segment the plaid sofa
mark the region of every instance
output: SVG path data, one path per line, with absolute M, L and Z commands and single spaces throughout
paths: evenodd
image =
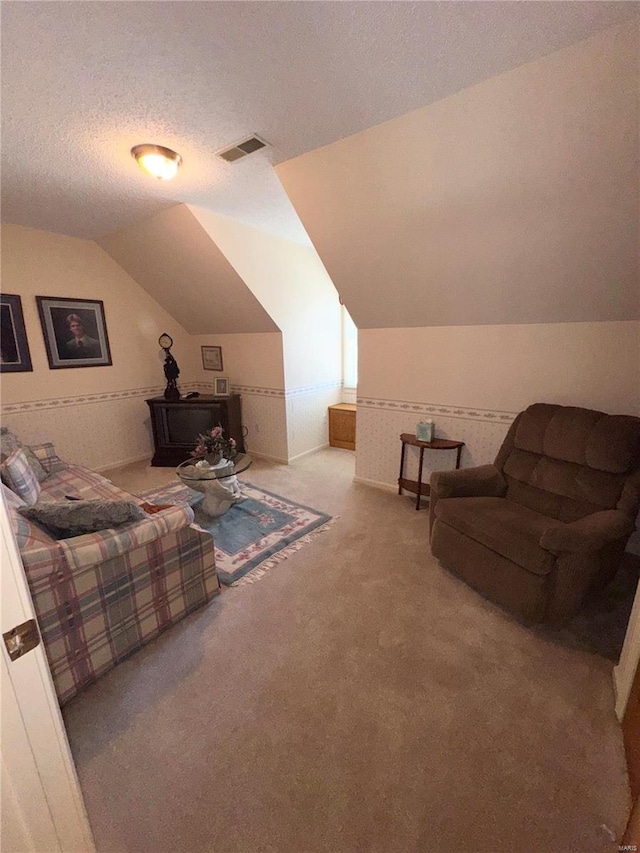
M 26 573 L 60 705 L 65 704 L 82 689 L 172 625 L 207 602 L 220 591 L 211 536 L 192 526 L 194 512 L 187 506 L 172 506 L 150 514 L 146 519 L 58 541 L 16 511 L 23 501 L 3 484 L 3 493 Z M 49 475 L 40 484 L 40 500 L 59 500 L 70 494 L 85 499 L 106 498 L 143 502 L 116 487 L 101 475 L 58 459 L 51 443 L 30 448 Z

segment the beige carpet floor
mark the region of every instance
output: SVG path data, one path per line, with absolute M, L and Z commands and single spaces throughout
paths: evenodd
M 98 850 L 161 853 L 504 853 L 610 853 L 627 820 L 628 789 L 620 730 L 615 717 L 610 661 L 539 631 L 528 630 L 440 567 L 428 552 L 426 511 L 415 512 L 412 499 L 353 483 L 353 453 L 330 448 L 285 467 L 256 461 L 245 479 L 338 517 L 333 525 L 255 584 L 232 588 L 112 671 L 66 707 L 64 714 Z M 135 492 L 170 481 L 172 472 L 139 464 L 109 474 L 116 483 Z

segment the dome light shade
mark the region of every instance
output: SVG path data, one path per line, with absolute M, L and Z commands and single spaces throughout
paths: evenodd
M 182 162 L 181 156 L 172 150 L 163 146 L 152 144 L 143 144 L 132 147 L 131 153 L 138 163 L 141 169 L 151 176 L 161 180 L 169 180 L 177 174 L 178 169 Z

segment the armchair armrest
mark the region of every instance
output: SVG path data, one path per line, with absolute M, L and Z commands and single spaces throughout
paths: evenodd
M 57 541 L 64 554 L 71 570 L 85 568 L 89 566 L 96 565 L 147 544 L 169 533 L 190 525 L 194 518 L 193 510 L 187 506 L 173 506 L 150 515 L 147 518 L 100 531 Z
M 540 539 L 540 546 L 546 550 L 555 553 L 585 553 L 597 551 L 609 544 L 625 538 L 633 532 L 634 523 L 626 514 L 618 510 L 606 510 L 594 513 L 576 521 L 562 525 L 555 525 L 544 531 Z
M 432 472 L 430 480 L 430 510 L 429 519 L 431 532 L 435 519 L 435 507 L 438 500 L 442 498 L 463 497 L 502 497 L 506 494 L 507 486 L 506 482 L 500 471 L 492 464 L 472 468 L 440 471 Z

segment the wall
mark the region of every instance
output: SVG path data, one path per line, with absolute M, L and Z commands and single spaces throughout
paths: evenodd
M 266 293 L 276 288 L 287 327 L 290 384 L 286 386 L 283 332 L 191 336 L 96 243 L 7 224 L 2 231 L 3 291 L 21 295 L 34 372 L 2 375 L 3 424 L 11 427 L 27 444 L 52 439 L 61 455 L 93 468 L 104 468 L 152 456 L 152 437 L 145 399 L 164 391 L 163 355 L 156 341 L 164 330 L 174 338 L 173 350 L 181 369 L 179 389 L 211 392 L 214 376 L 229 376 L 234 391 L 242 394 L 243 419 L 248 431 L 248 445 L 253 453 L 284 463 L 327 442 L 327 406 L 340 400 L 340 341 L 333 327 L 334 316 L 339 324 L 338 296 L 310 249 L 275 238 L 276 245 L 267 241 Z M 103 300 L 113 362 L 108 368 L 49 370 L 35 300 L 36 294 Z M 224 371 L 220 373 L 203 370 L 200 346 L 210 344 L 223 346 Z M 290 262 L 275 257 L 284 249 L 291 255 Z M 260 233 L 255 231 L 254 245 L 260 247 Z M 253 274 L 259 279 L 260 263 Z M 195 228 L 202 228 L 190 214 Z
M 638 139 L 640 34 L 638 19 L 469 88 L 433 104 L 298 157 L 275 168 L 332 279 L 359 329 L 639 319 L 638 199 L 640 172 Z
M 435 422 L 437 436 L 466 441 L 462 462 L 463 467 L 492 461 L 515 414 L 534 402 L 550 402 L 599 409 L 612 413 L 640 414 L 640 322 L 634 321 L 599 323 L 571 323 L 360 330 L 356 473 L 359 478 L 392 485 L 398 477 L 399 432 L 415 432 L 416 421 L 430 416 Z M 424 461 L 429 470 L 450 466 L 452 457 L 444 453 L 428 453 Z
M 201 366 L 197 374 L 198 389 L 207 393 L 212 393 L 213 380 L 217 377 L 228 377 L 233 391 L 242 395 L 242 419 L 247 431 L 246 444 L 251 454 L 286 463 L 289 456 L 287 437 L 287 417 L 285 396 L 282 333 L 212 335 L 198 336 L 195 340 L 198 346 L 216 345 L 222 347 L 223 371 L 204 370 Z
M 266 332 L 277 331 L 277 326 L 185 204 L 179 204 L 141 221 L 129 225 L 97 240 L 99 245 L 191 334 Z
M 515 413 L 536 400 L 588 406 L 614 412 L 638 413 L 640 398 L 640 278 L 638 244 L 639 153 L 638 144 L 639 25 L 636 19 L 415 111 L 279 165 L 276 170 L 359 330 L 359 367 L 356 470 L 358 478 L 392 487 L 398 476 L 399 432 L 414 431 L 417 419 L 433 416 L 438 435 L 464 439 L 463 466 L 491 461 Z M 427 454 L 429 468 L 449 467 L 452 458 L 444 454 Z M 415 469 L 415 454 L 409 454 L 410 476 Z
M 338 295 L 317 254 L 313 248 L 282 239 L 197 207 L 191 207 L 192 212 L 275 322 L 282 332 L 284 383 L 286 411 L 288 459 L 293 459 L 328 443 L 328 426 L 327 407 L 341 399 L 341 315 Z
M 152 452 L 151 430 L 145 398 L 160 394 L 164 388 L 163 355 L 156 341 L 165 330 L 174 338 L 173 352 L 181 368 L 179 387 L 187 391 L 198 374 L 198 352 L 184 329 L 94 242 L 11 225 L 2 225 L 2 268 L 3 292 L 21 295 L 33 368 L 31 373 L 2 374 L 2 395 L 3 424 L 13 429 L 26 444 L 49 440 L 55 443 L 60 455 L 93 468 L 106 467 L 149 456 Z M 37 295 L 103 300 L 113 366 L 49 370 L 35 299 Z

